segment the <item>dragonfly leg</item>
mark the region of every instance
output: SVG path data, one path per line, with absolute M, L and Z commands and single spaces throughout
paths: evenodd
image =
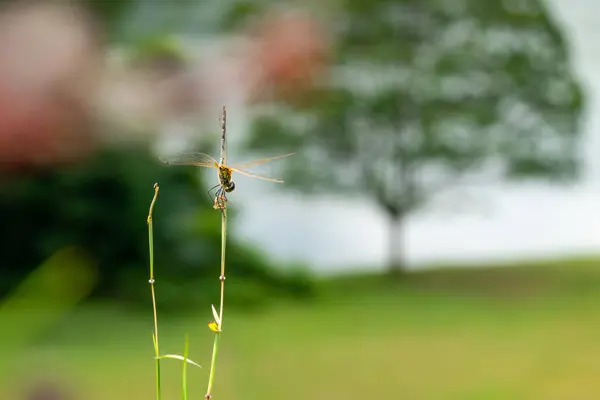
M 208 189 L 207 193 L 211 201 L 215 200 L 211 194 L 211 190 L 212 191 L 215 189 L 220 187 L 220 184 L 218 184 L 212 187 L 213 188 Z M 214 195 L 217 196 L 219 191 L 216 191 L 218 192 Z
M 215 195 L 213 208 L 222 210 L 225 206 L 225 201 L 226 201 L 223 188 L 220 186 Z

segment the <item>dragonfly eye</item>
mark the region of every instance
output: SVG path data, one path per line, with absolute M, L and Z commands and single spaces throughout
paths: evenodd
M 230 181 L 228 185 L 227 185 L 225 189 L 228 193 L 233 191 L 235 188 L 235 183 L 232 181 Z

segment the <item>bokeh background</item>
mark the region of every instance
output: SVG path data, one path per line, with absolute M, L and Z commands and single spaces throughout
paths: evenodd
M 190 397 L 204 398 L 213 339 L 207 325 L 219 295 L 220 217 L 206 191 L 216 183 L 215 170 L 164 165 L 160 159 L 186 150 L 219 154 L 219 109 L 228 108 L 228 158 L 229 164 L 291 152 L 296 155 L 251 170 L 286 180 L 282 185 L 234 175 L 236 189 L 230 196 L 225 319 L 214 393 L 215 399 L 594 399 L 600 395 L 600 184 L 597 96 L 600 85 L 596 14 L 599 6 L 593 0 L 341 0 L 328 2 L 220 1 L 0 1 L 0 11 L 0 399 L 155 399 L 146 217 L 156 181 L 161 187 L 154 213 L 156 284 L 162 352 L 182 353 L 185 335 L 190 334 L 190 357 L 206 368 L 189 370 Z M 180 362 L 163 362 L 164 398 L 180 397 Z

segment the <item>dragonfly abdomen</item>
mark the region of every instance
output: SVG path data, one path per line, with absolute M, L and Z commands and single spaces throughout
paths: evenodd
M 235 188 L 235 183 L 233 181 L 229 181 L 227 185 L 224 185 L 224 188 L 225 192 L 229 193 L 233 191 Z

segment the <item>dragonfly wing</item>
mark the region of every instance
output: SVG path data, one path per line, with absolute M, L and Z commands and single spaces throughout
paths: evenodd
M 166 164 L 179 165 L 189 165 L 212 168 L 218 168 L 218 162 L 211 156 L 207 154 L 194 152 L 195 153 L 181 153 L 176 155 L 165 157 L 161 157 L 160 160 Z
M 270 181 L 272 182 L 283 183 L 283 180 L 282 180 L 271 178 L 266 177 L 261 175 L 255 174 L 242 170 L 236 168 L 232 168 L 230 167 L 231 170 L 247 176 L 259 179 Z
M 264 163 L 278 159 L 279 159 L 293 155 L 294 153 L 290 153 L 286 154 L 273 157 L 265 158 L 258 160 L 251 161 L 239 164 L 234 165 L 234 168 L 241 170 L 244 170 Z

